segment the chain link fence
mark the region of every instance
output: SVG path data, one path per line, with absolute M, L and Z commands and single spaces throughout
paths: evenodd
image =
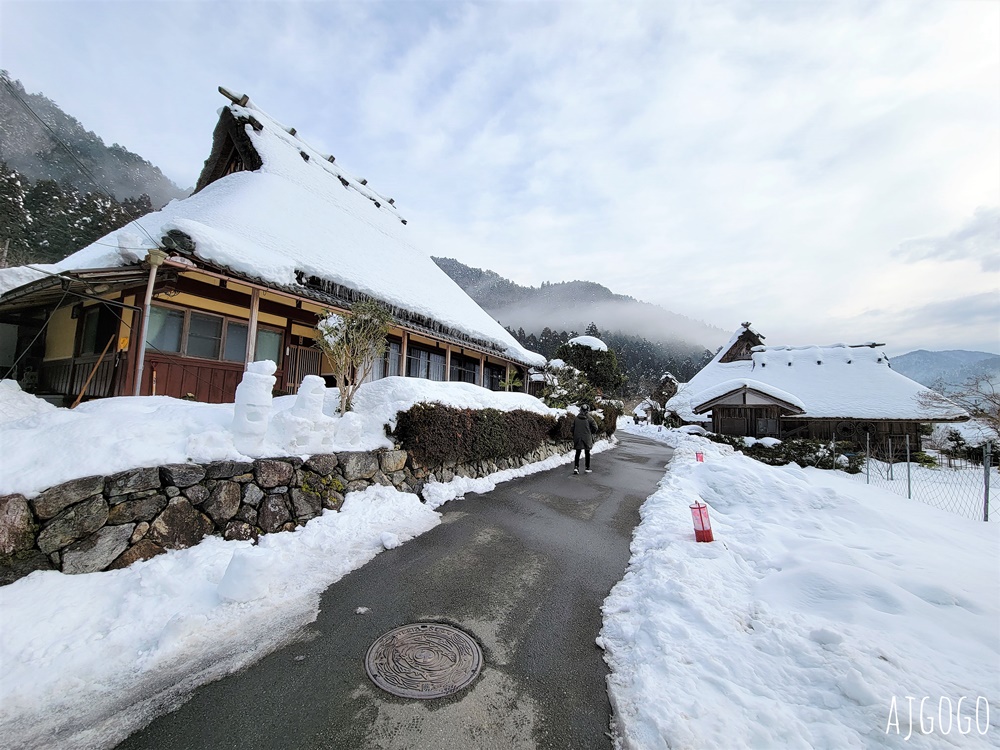
M 1000 506 L 995 498 L 1000 486 L 1000 472 L 997 465 L 998 455 L 991 443 L 987 442 L 979 449 L 965 451 L 962 455 L 949 455 L 944 451 L 920 451 L 901 439 L 895 445 L 891 442 L 875 447 L 867 440 L 864 463 L 860 474 L 852 475 L 854 479 L 974 520 L 989 521 L 1000 521 Z

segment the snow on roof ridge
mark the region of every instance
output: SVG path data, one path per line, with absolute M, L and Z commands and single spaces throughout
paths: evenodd
M 793 394 L 783 389 L 755 379 L 747 378 L 735 378 L 726 380 L 706 388 L 691 395 L 690 402 L 692 406 L 705 403 L 742 388 L 752 389 L 788 403 L 805 411 L 806 407 L 803 401 Z
M 796 351 L 814 349 L 835 349 L 858 348 L 875 348 L 885 346 L 885 344 L 873 342 L 868 342 L 861 344 L 854 344 L 838 343 L 826 345 L 800 345 L 796 346 L 788 345 L 760 345 L 752 347 L 751 351 L 755 352 L 774 351 Z
M 366 178 L 359 178 L 336 164 L 335 157 L 317 150 L 298 135 L 296 128 L 287 126 L 263 110 L 245 94 L 237 94 L 220 85 L 219 91 L 232 102 L 229 106 L 234 115 L 253 113 L 258 121 L 264 120 L 276 128 L 277 132 L 272 128 L 272 132 L 289 146 L 295 148 L 302 154 L 308 155 L 310 163 L 315 156 L 315 162 L 329 174 L 339 179 L 345 186 L 355 190 L 369 199 L 379 208 L 385 208 L 396 216 L 405 225 L 408 221 L 400 215 L 393 198 L 389 198 L 369 187 Z

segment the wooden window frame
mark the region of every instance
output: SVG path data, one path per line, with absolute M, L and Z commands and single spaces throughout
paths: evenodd
M 245 326 L 249 334 L 249 321 L 244 319 L 213 312 L 177 305 L 156 302 L 152 306 L 183 313 L 184 318 L 181 329 L 180 351 L 161 352 L 154 350 L 157 354 L 180 357 L 208 362 L 218 362 L 234 364 L 241 361 L 224 358 L 230 323 Z M 222 319 L 222 333 L 219 343 L 219 352 L 215 358 L 207 358 L 188 354 L 188 346 L 191 318 L 194 314 Z M 285 330 L 276 326 L 258 324 L 257 332 L 266 331 L 278 334 L 282 340 L 282 344 L 279 348 L 280 362 L 275 363 L 280 370 L 285 357 Z M 148 341 L 144 343 L 148 348 Z

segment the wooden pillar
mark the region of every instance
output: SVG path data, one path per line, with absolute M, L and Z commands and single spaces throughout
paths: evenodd
M 247 344 L 245 358 L 245 366 L 254 361 L 259 308 L 259 297 L 260 293 L 257 288 L 252 288 L 250 312 L 247 337 Z
M 485 376 L 486 356 L 481 353 L 480 358 L 479 386 L 484 387 L 485 380 Z
M 406 377 L 408 369 L 407 365 L 408 347 L 408 342 L 409 338 L 407 330 L 402 328 L 401 359 L 401 376 Z
M 445 355 L 446 359 L 445 366 L 445 382 L 450 382 L 451 356 L 452 358 L 452 347 L 450 344 L 446 344 L 446 351 Z

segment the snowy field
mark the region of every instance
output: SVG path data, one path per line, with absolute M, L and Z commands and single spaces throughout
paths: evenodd
M 859 483 L 836 471 L 768 467 L 702 438 L 656 427 L 628 425 L 618 428 L 674 445 L 675 456 L 657 491 L 644 504 L 628 571 L 605 602 L 601 641 L 610 667 L 609 691 L 615 711 L 619 746 L 639 748 L 996 748 L 1000 740 L 1000 527 L 966 519 Z M 695 543 L 689 505 L 699 499 L 710 506 L 715 543 Z
M 677 452 L 657 491 L 644 503 L 628 572 L 606 601 L 600 643 L 605 649 L 619 746 L 633 748 L 728 748 L 997 747 L 1000 736 L 1000 532 L 997 525 L 969 521 L 828 472 L 763 466 L 716 444 L 680 432 L 626 424 L 619 428 L 670 443 Z M 489 491 L 496 483 L 570 462 L 570 455 L 482 479 L 432 485 L 424 499 L 380 487 L 349 495 L 340 513 L 328 512 L 293 532 L 263 536 L 259 545 L 210 537 L 192 549 L 172 551 L 124 570 L 75 576 L 40 571 L 0 590 L 0 748 L 108 748 L 184 699 L 195 687 L 236 670 L 286 643 L 316 617 L 320 594 L 326 587 L 381 552 L 411 539 L 441 522 L 437 506 L 464 493 Z M 0 492 L 34 492 L 55 481 L 152 463 L 239 455 L 227 434 L 234 407 L 155 398 L 95 401 L 69 413 L 7 387 L 0 388 L 0 435 L 18 461 L 3 461 Z M 396 410 L 418 400 L 508 408 L 546 408 L 523 394 L 496 394 L 469 386 L 410 381 L 375 383 L 346 424 L 334 418 L 317 426 L 337 450 L 377 447 Z M 699 497 L 710 505 L 716 542 L 695 544 L 688 505 Z M 269 430 L 265 449 L 278 453 L 294 431 Z M 275 411 L 291 409 L 290 399 L 275 399 Z M 328 392 L 326 414 L 337 399 Z

